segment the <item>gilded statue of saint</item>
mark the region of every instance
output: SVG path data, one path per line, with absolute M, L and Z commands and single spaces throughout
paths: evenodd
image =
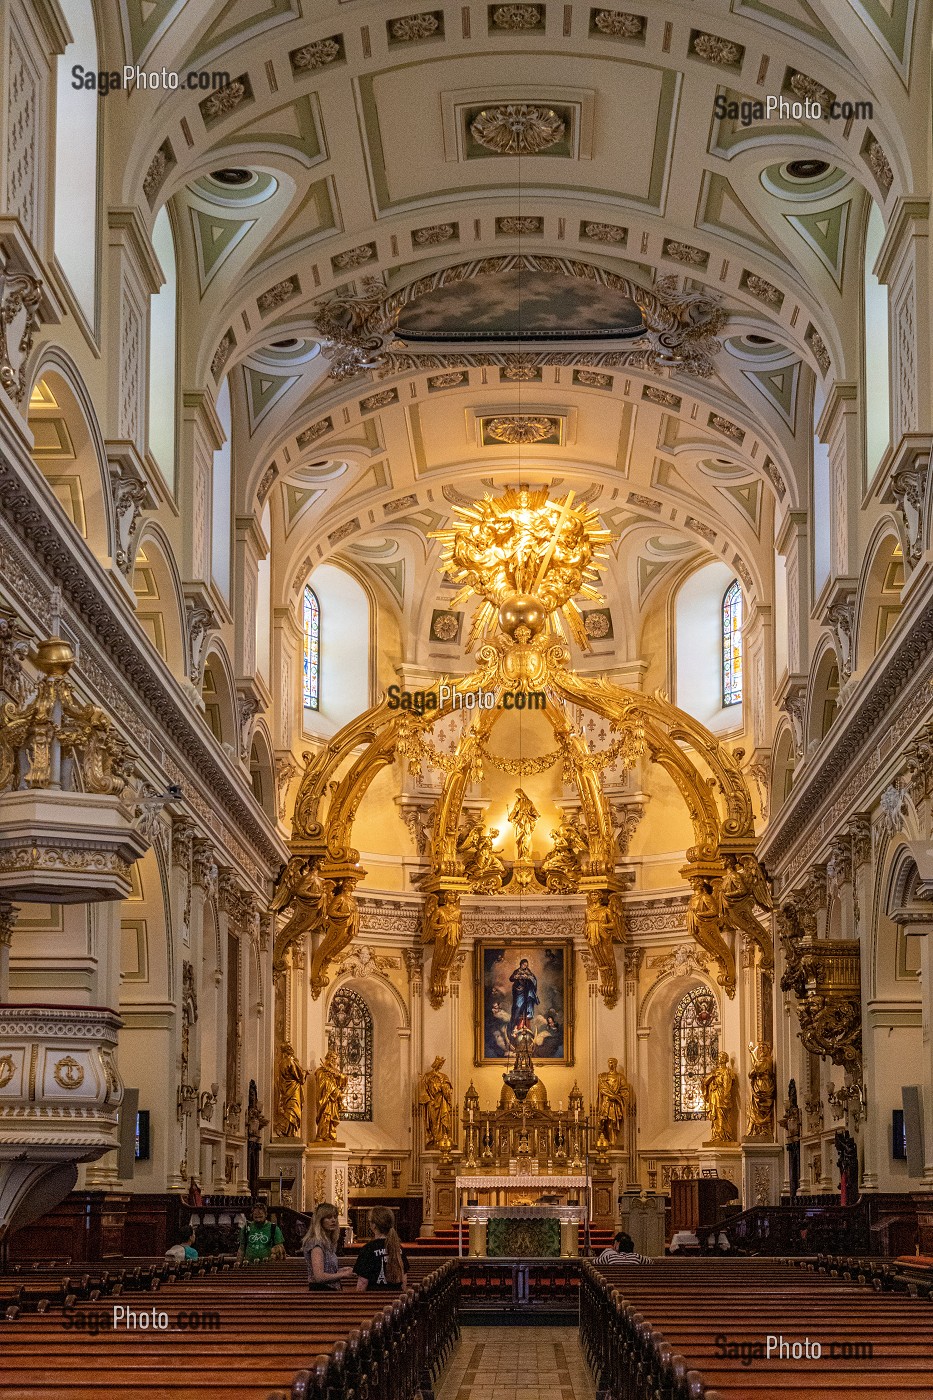
M 608 1007 L 614 1005 L 617 995 L 617 973 L 613 941 L 618 936 L 619 928 L 616 912 L 611 906 L 609 897 L 599 890 L 592 890 L 587 893 L 584 926 L 584 936 L 599 971 L 600 989 Z
M 335 1051 L 329 1050 L 314 1072 L 316 1140 L 323 1143 L 334 1143 L 337 1139 L 337 1130 L 343 1105 L 343 1098 L 347 1085 L 347 1076 L 340 1072 Z
M 505 870 L 503 862 L 492 846 L 499 835 L 498 828 L 488 828 L 480 821 L 472 830 L 469 841 L 461 853 L 465 861 L 465 872 L 474 892 L 485 893 L 492 893 L 501 888 Z
M 275 1132 L 279 1137 L 300 1138 L 304 1088 L 308 1073 L 299 1063 L 290 1043 L 284 1042 L 281 1047 L 276 1080 Z
M 419 1100 L 423 1113 L 426 1144 L 430 1147 L 438 1147 L 445 1143 L 450 1144 L 452 1137 L 453 1121 L 452 1114 L 453 1092 L 451 1082 L 442 1069 L 446 1058 L 438 1055 L 422 1077 Z
M 551 832 L 553 846 L 542 861 L 542 870 L 545 874 L 547 887 L 559 892 L 575 888 L 579 881 L 583 861 L 589 853 L 588 841 L 575 823 L 565 817 L 556 829 Z
M 519 788 L 516 792 L 516 800 L 507 817 L 514 829 L 516 848 L 516 862 L 521 864 L 530 862 L 532 833 L 535 825 L 540 818 L 540 815 L 523 789 Z
M 447 977 L 462 937 L 459 897 L 455 892 L 442 891 L 437 894 L 428 894 L 424 907 L 422 926 L 422 942 L 433 946 L 429 992 L 431 1004 L 437 1007 L 441 1005 L 447 988 Z
M 768 911 L 774 907 L 766 879 L 759 863 L 753 856 L 747 854 L 741 858 L 728 854 L 724 858 L 725 870 L 721 887 L 724 918 L 727 924 L 747 934 L 760 949 L 763 969 L 771 971 L 774 965 L 773 944 L 769 933 L 754 914 L 755 904 Z
M 734 1118 L 737 1078 L 725 1052 L 720 1052 L 715 1068 L 704 1077 L 702 1087 L 705 1113 L 711 1124 L 711 1141 L 716 1144 L 735 1142 Z
M 772 1047 L 766 1042 L 750 1043 L 751 1067 L 749 1073 L 749 1099 L 747 1108 L 746 1137 L 773 1140 L 774 1112 L 776 1096 L 776 1076 Z
M 635 1115 L 635 1100 L 634 1091 L 623 1072 L 618 1067 L 618 1060 L 613 1057 L 608 1060 L 608 1069 L 599 1074 L 597 1080 L 597 1119 L 611 1142 L 616 1141 L 624 1126 L 626 1114 Z
M 328 981 L 327 969 L 352 942 L 358 931 L 359 923 L 359 911 L 353 891 L 357 882 L 355 878 L 347 876 L 337 881 L 327 881 L 329 891 L 326 912 L 326 922 L 324 934 L 313 954 L 309 970 L 313 999 L 317 999 Z
M 715 959 L 719 966 L 718 981 L 730 996 L 734 995 L 736 983 L 736 972 L 734 956 L 722 933 L 722 912 L 719 899 L 710 880 L 695 875 L 690 881 L 694 891 L 689 904 L 687 914 L 687 926 L 690 936 Z
M 303 857 L 292 857 L 281 871 L 270 906 L 271 913 L 280 913 L 290 909 L 291 917 L 275 938 L 273 953 L 273 970 L 278 973 L 284 972 L 286 955 L 290 947 L 310 934 L 320 933 L 324 926 L 327 904 L 327 885 L 320 874 L 317 859 L 307 860 Z

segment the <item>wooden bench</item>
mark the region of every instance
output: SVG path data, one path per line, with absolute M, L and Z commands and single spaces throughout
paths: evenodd
M 813 1400 L 846 1400 L 883 1394 L 893 1400 L 933 1396 L 933 1312 L 924 1301 L 892 1293 L 880 1293 L 842 1277 L 837 1269 L 810 1273 L 789 1264 L 760 1260 L 670 1260 L 641 1265 L 597 1266 L 585 1262 L 581 1286 L 581 1338 L 587 1359 L 604 1395 L 615 1400 L 639 1400 L 647 1394 L 669 1400 L 769 1400 L 798 1395 Z
M 3 1400 L 45 1400 L 53 1395 L 71 1400 L 121 1400 L 130 1396 L 175 1397 L 196 1393 L 204 1400 L 275 1394 L 331 1400 L 365 1396 L 372 1400 L 411 1400 L 418 1388 L 426 1396 L 456 1337 L 458 1275 L 454 1264 L 413 1269 L 407 1290 L 308 1290 L 304 1261 L 291 1259 L 280 1264 L 252 1265 L 163 1283 L 146 1298 L 78 1300 L 68 1310 L 24 1315 L 3 1327 Z M 137 1318 L 133 1328 L 125 1311 L 116 1330 L 111 1325 L 114 1305 L 131 1311 Z M 152 1325 L 153 1314 L 167 1318 L 168 1330 Z M 145 1330 L 138 1322 L 144 1312 L 151 1322 Z

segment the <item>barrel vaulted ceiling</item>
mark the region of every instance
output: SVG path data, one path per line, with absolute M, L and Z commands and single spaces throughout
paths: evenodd
M 118 124 L 111 202 L 172 208 L 184 308 L 183 386 L 232 384 L 238 515 L 270 501 L 277 596 L 291 597 L 315 563 L 335 558 L 367 577 L 428 650 L 450 651 L 457 640 L 430 632 L 445 603 L 432 533 L 479 491 L 519 479 L 573 489 L 597 507 L 617 539 L 604 578 L 614 654 L 637 658 L 643 613 L 695 559 L 725 558 L 757 601 L 768 602 L 775 515 L 806 504 L 814 386 L 859 378 L 862 248 L 869 200 L 889 211 L 926 178 L 926 92 L 930 18 L 925 0 L 716 0 L 694 3 L 498 3 L 396 0 L 232 0 L 223 4 L 122 0 L 122 32 L 107 36 L 113 51 L 149 67 L 223 69 L 232 81 L 221 94 L 166 93 L 154 111 L 152 93 L 121 98 L 146 118 Z M 317 328 L 316 303 L 363 294 L 373 279 L 391 292 L 447 268 L 468 287 L 463 316 L 477 314 L 477 263 L 514 254 L 573 262 L 578 278 L 615 272 L 646 288 L 667 277 L 680 292 L 705 291 L 719 299 L 728 316 L 710 378 L 623 367 L 506 364 L 364 372 L 338 381 Z M 562 137 L 535 154 L 500 154 L 471 134 L 474 113 L 507 102 L 539 104 L 561 115 Z M 741 120 L 716 114 L 716 102 L 762 101 L 766 95 L 872 104 L 847 120 Z M 488 420 L 520 413 L 551 421 L 540 442 L 519 449 L 490 436 Z M 219 183 L 210 172 L 233 167 L 253 172 L 243 187 Z M 554 277 L 555 298 L 571 283 Z

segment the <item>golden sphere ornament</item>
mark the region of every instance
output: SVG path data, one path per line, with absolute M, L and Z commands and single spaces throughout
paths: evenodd
M 516 593 L 506 599 L 500 606 L 498 615 L 499 625 L 506 634 L 514 636 L 520 627 L 525 627 L 531 635 L 539 634 L 545 627 L 547 614 L 540 601 L 532 595 Z

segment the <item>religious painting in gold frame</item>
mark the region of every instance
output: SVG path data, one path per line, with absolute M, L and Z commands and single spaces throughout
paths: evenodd
M 474 985 L 475 1065 L 507 1064 L 514 1050 L 514 1034 L 525 1023 L 534 1035 L 533 1060 L 540 1064 L 573 1065 L 574 997 L 574 969 L 572 940 L 528 943 L 478 940 L 474 948 Z

